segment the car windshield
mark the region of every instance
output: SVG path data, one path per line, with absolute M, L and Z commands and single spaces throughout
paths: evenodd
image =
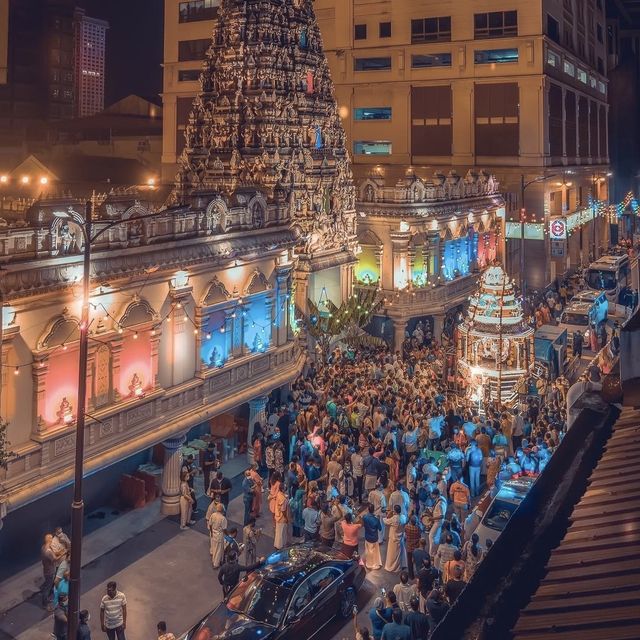
M 276 627 L 278 625 L 286 608 L 291 593 L 287 588 L 280 587 L 262 578 L 259 574 L 253 573 L 236 587 L 230 596 L 226 604 L 227 609 L 233 612 L 243 614 L 256 621 Z
M 593 289 L 602 289 L 611 290 L 616 288 L 617 284 L 616 273 L 612 271 L 606 271 L 593 269 L 589 269 L 586 274 L 586 281 L 588 286 Z
M 578 313 L 565 312 L 563 313 L 561 322 L 564 324 L 584 326 L 588 326 L 589 323 L 587 315 Z
M 497 531 L 502 531 L 505 527 L 518 505 L 513 503 L 495 499 L 483 521 L 486 526 Z

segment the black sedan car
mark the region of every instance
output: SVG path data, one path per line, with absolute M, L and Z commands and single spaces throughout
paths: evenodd
M 180 640 L 292 640 L 306 640 L 313 637 L 337 615 L 349 619 L 356 604 L 356 594 L 365 579 L 365 571 L 358 558 L 350 559 L 338 552 L 316 544 L 304 544 L 273 553 L 260 568 L 249 574 L 229 595 L 221 604 L 183 636 Z

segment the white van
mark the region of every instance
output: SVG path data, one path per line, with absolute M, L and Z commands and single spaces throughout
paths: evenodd
M 591 306 L 589 313 L 592 323 L 599 324 L 608 320 L 609 304 L 605 291 L 598 291 L 586 289 L 578 293 L 571 299 L 570 304 L 574 303 L 585 303 Z
M 513 514 L 524 498 L 535 481 L 534 477 L 523 476 L 519 478 L 504 482 L 483 517 L 475 532 L 479 537 L 479 543 L 482 547 L 486 547 L 486 540 L 490 539 L 494 544 Z

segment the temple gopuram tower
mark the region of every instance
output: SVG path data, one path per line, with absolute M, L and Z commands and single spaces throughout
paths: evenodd
M 337 304 L 350 294 L 355 246 L 355 195 L 345 134 L 337 111 L 334 90 L 311 0 L 223 0 L 211 45 L 204 60 L 201 80 L 202 90 L 195 99 L 186 130 L 186 147 L 181 158 L 172 204 L 199 207 L 216 198 L 223 200 L 228 211 L 235 211 L 252 230 L 287 224 L 296 234 L 295 298 L 300 308 L 306 308 L 307 297 L 317 301 L 328 298 Z

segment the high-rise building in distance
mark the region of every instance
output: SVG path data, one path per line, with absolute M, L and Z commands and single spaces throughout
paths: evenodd
M 88 17 L 82 9 L 76 8 L 74 15 L 74 32 L 75 40 L 74 57 L 75 79 L 75 115 L 79 117 L 89 116 L 104 110 L 105 70 L 106 32 L 109 26 L 108 22 L 99 19 Z

